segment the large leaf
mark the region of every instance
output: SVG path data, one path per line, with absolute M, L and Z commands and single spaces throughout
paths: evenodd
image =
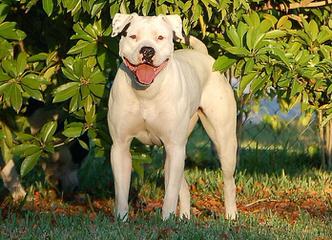
M 17 59 L 17 65 L 16 63 L 17 73 L 19 75 L 21 75 L 24 71 L 26 67 L 27 61 L 27 54 L 23 52 L 20 52 Z
M 216 61 L 215 61 L 213 66 L 213 70 L 216 71 L 224 72 L 232 66 L 237 60 L 233 58 L 231 58 L 225 55 L 218 57 Z
M 226 48 L 225 50 L 234 55 L 241 56 L 241 57 L 246 56 L 247 56 L 251 53 L 245 48 L 241 47 L 228 47 L 230 48 Z
M 68 124 L 65 129 L 62 133 L 67 137 L 74 138 L 81 136 L 83 131 L 83 127 L 84 127 L 83 123 L 79 122 L 75 122 Z
M 40 151 L 40 146 L 34 145 L 36 144 L 25 143 L 23 144 L 21 144 L 14 147 L 12 151 L 15 154 L 19 155 L 21 157 L 26 157 L 31 155 L 39 151 Z
M 241 45 L 241 40 L 236 30 L 234 25 L 232 25 L 226 32 L 228 37 L 232 42 L 234 46 L 239 47 L 241 47 L 242 43 Z
M 2 23 L 5 19 L 6 18 L 10 8 L 7 4 L 3 3 L 1 3 L 0 6 L 0 23 Z
M 54 93 L 54 97 L 53 101 L 54 103 L 59 102 L 65 101 L 73 96 L 78 93 L 80 87 L 80 83 L 78 82 L 69 82 L 57 88 Z
M 244 93 L 243 92 L 250 83 L 255 77 L 258 74 L 255 72 L 251 72 L 253 73 L 248 73 L 248 74 L 243 76 L 240 81 L 239 90 L 239 94 L 240 96 Z
M 40 135 L 43 142 L 45 143 L 49 142 L 52 138 L 57 128 L 57 123 L 56 121 L 52 121 L 47 123 L 41 128 Z
M 34 75 L 30 74 L 30 75 L 25 76 L 21 81 L 23 85 L 24 85 L 32 89 L 39 89 L 41 86 L 40 82 L 38 80 L 40 79 Z
M 43 9 L 48 16 L 50 16 L 52 14 L 54 5 L 53 2 L 53 0 L 42 0 Z
M 37 163 L 40 158 L 41 154 L 41 151 L 39 151 L 25 158 L 21 165 L 20 173 L 22 177 L 23 177 L 32 170 Z
M 30 87 L 23 85 L 22 86 L 22 87 L 25 93 L 27 94 L 34 99 L 36 99 L 36 100 L 44 102 L 44 99 L 42 94 L 40 90 L 30 88 Z
M 0 24 L 0 37 L 2 37 L 6 39 L 17 40 L 23 40 L 26 36 L 26 35 L 23 31 L 15 29 L 16 23 L 12 22 L 4 22 Z
M 10 99 L 10 101 L 12 106 L 16 112 L 19 112 L 22 105 L 22 101 L 23 101 L 21 90 L 18 84 L 14 83 L 12 84 L 11 85 L 9 89 Z

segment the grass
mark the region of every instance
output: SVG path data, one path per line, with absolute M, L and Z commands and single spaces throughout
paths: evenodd
M 0 203 L 0 239 L 193 239 L 310 239 L 323 240 L 332 239 L 332 173 L 318 169 L 316 156 L 304 151 L 288 151 L 284 149 L 266 147 L 266 145 L 254 148 L 243 147 L 241 151 L 241 161 L 236 172 L 237 192 L 237 201 L 239 212 L 239 218 L 236 222 L 224 220 L 223 190 L 222 175 L 207 138 L 197 129 L 188 145 L 188 162 L 185 174 L 190 187 L 192 199 L 192 220 L 181 220 L 174 217 L 167 221 L 162 221 L 160 215 L 163 194 L 162 153 L 154 148 L 153 152 L 154 163 L 145 168 L 144 181 L 135 181 L 139 178 L 133 177 L 136 184 L 131 190 L 129 222 L 123 223 L 113 219 L 113 209 L 114 205 L 109 163 L 100 158 L 86 164 L 81 173 L 82 183 L 81 193 L 69 201 L 52 197 L 52 193 L 42 182 L 36 183 L 31 187 L 28 201 L 19 206 L 11 203 L 8 198 Z M 258 141 L 264 142 L 264 138 Z
M 203 221 L 196 218 L 189 221 L 182 221 L 174 218 L 163 222 L 157 214 L 148 218 L 139 217 L 127 223 L 112 221 L 109 217 L 102 214 L 98 215 L 92 220 L 84 215 L 72 216 L 54 216 L 50 213 L 36 214 L 28 212 L 24 215 L 24 218 L 13 215 L 7 219 L 0 225 L 1 239 L 108 239 L 302 239 L 330 239 L 331 235 L 331 229 L 328 229 L 328 225 L 312 218 L 304 212 L 296 225 L 289 224 L 286 220 L 281 219 L 271 213 L 263 224 L 253 216 L 240 216 L 239 220 L 235 222 L 231 222 L 227 221 L 222 218 L 215 220 Z M 312 228 L 313 224 L 316 228 Z
M 146 181 L 141 187 L 136 198 L 131 200 L 130 222 L 124 223 L 116 221 L 112 215 L 113 199 L 100 200 L 92 196 L 90 207 L 87 199 L 83 199 L 80 203 L 49 199 L 47 196 L 35 198 L 19 210 L 8 204 L 1 212 L 2 220 L 0 224 L 0 239 L 318 239 L 332 239 L 332 174 L 313 168 L 304 170 L 300 173 L 288 174 L 287 169 L 278 173 L 254 173 L 243 170 L 239 170 L 236 175 L 237 182 L 238 204 L 240 215 L 237 221 L 228 221 L 223 218 L 222 175 L 219 170 L 203 170 L 196 168 L 185 171 L 191 190 L 193 219 L 189 221 L 173 218 L 167 221 L 162 221 L 160 214 L 163 193 L 162 186 L 155 182 Z

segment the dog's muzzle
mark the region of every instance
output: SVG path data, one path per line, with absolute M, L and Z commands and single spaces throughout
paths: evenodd
M 124 57 L 124 62 L 127 67 L 133 72 L 136 77 L 136 80 L 142 85 L 148 86 L 149 85 L 153 82 L 155 78 L 163 68 L 167 65 L 168 59 L 166 59 L 163 63 L 158 66 L 154 66 L 153 64 L 146 61 L 142 63 L 136 65 L 131 63 L 125 58 Z

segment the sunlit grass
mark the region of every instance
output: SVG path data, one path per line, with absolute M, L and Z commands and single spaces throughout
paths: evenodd
M 176 218 L 163 222 L 160 215 L 164 193 L 163 186 L 163 152 L 157 149 L 152 150 L 153 160 L 151 165 L 145 166 L 144 181 L 138 180 L 137 175 L 133 176 L 133 185 L 130 195 L 130 222 L 124 223 L 115 221 L 112 213 L 114 205 L 111 172 L 109 163 L 100 159 L 89 161 L 81 172 L 81 192 L 79 201 L 67 202 L 60 199 L 54 200 L 50 199 L 47 186 L 41 181 L 34 183 L 29 189 L 29 201 L 20 207 L 7 205 L 1 210 L 0 239 L 302 239 L 332 239 L 332 173 L 318 169 L 317 153 L 310 154 L 309 152 L 299 148 L 295 151 L 287 151 L 287 149 L 259 144 L 260 147 L 246 147 L 241 149 L 241 157 L 235 176 L 237 187 L 237 202 L 239 213 L 239 220 L 230 222 L 224 219 L 223 188 L 223 178 L 218 161 L 215 156 L 208 138 L 202 134 L 202 129 L 198 129 L 189 143 L 185 175 L 190 187 L 192 219 L 184 221 Z

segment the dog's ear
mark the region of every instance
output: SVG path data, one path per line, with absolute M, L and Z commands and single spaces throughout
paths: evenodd
M 182 21 L 179 15 L 165 15 L 163 16 L 162 16 L 165 21 L 169 24 L 170 24 L 174 33 L 176 39 L 177 38 L 181 40 L 185 40 L 184 39 L 182 32 Z
M 124 30 L 125 28 L 135 16 L 139 16 L 135 13 L 131 14 L 123 14 L 117 13 L 114 17 L 112 23 L 112 32 L 111 37 L 115 37 L 116 36 Z

